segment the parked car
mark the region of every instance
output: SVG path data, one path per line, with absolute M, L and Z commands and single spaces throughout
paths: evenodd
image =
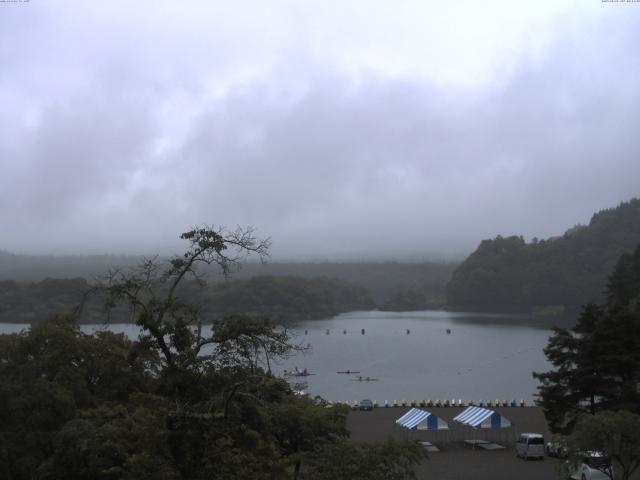
M 373 403 L 372 401 L 368 399 L 365 399 L 361 401 L 359 405 L 359 410 L 368 411 L 374 410 L 373 409 Z
M 516 456 L 520 457 L 526 460 L 530 458 L 535 458 L 544 459 L 545 453 L 545 444 L 543 435 L 538 433 L 522 433 L 519 437 L 516 443 Z
M 571 479 L 578 480 L 610 480 L 611 477 L 605 472 L 609 472 L 613 477 L 613 467 L 611 463 L 611 459 L 607 456 L 600 452 L 591 451 L 593 452 L 585 452 L 582 457 L 582 463 L 578 464 L 578 465 L 570 476 Z
M 563 458 L 566 457 L 566 451 L 562 443 L 555 441 L 549 441 L 545 446 L 545 450 L 547 455 L 551 457 Z

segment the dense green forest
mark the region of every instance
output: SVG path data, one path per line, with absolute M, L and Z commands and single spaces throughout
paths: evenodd
M 81 278 L 74 279 L 48 279 L 38 282 L 18 282 L 10 280 L 0 281 L 0 322 L 15 323 L 36 323 L 57 314 L 73 312 L 83 300 L 84 293 L 88 291 L 90 287 L 86 280 Z
M 640 466 L 640 392 L 638 388 L 640 376 L 640 246 L 631 254 L 625 254 L 619 260 L 608 280 L 605 301 L 601 304 L 589 304 L 584 306 L 574 326 L 570 328 L 554 328 L 544 352 L 552 367 L 549 371 L 532 373 L 540 381 L 537 403 L 542 407 L 550 429 L 554 434 L 570 464 L 583 462 L 584 451 L 600 451 L 614 460 L 615 477 L 609 469 L 603 469 L 609 478 L 630 480 Z
M 383 261 L 375 262 L 271 262 L 262 265 L 255 263 L 243 265 L 242 269 L 233 278 L 242 279 L 261 275 L 292 276 L 308 278 L 325 277 L 340 279 L 355 285 L 365 288 L 377 306 L 393 303 L 398 295 L 413 292 L 419 294 L 423 306 L 430 305 L 445 305 L 445 287 L 458 263 L 449 262 L 421 261 L 413 262 Z
M 197 306 L 211 320 L 232 314 L 257 314 L 281 321 L 291 321 L 303 319 L 324 318 L 348 311 L 372 309 L 376 306 L 364 288 L 352 285 L 342 280 L 323 277 L 313 278 L 260 276 L 242 280 L 220 282 L 204 287 L 194 280 L 183 282 L 177 290 L 178 298 Z M 85 293 L 90 291 L 93 286 L 83 279 L 46 279 L 40 282 L 26 283 L 11 281 L 0 281 L 0 322 L 36 323 L 61 312 L 72 314 L 84 302 L 78 317 L 82 323 L 102 323 L 105 319 L 105 300 L 99 291 L 85 297 Z M 110 322 L 131 322 L 130 312 L 122 309 L 115 309 L 110 312 Z
M 342 280 L 323 277 L 309 279 L 290 276 L 260 276 L 248 279 L 216 284 L 207 293 L 206 305 L 210 306 L 210 312 L 216 316 L 241 312 L 260 314 L 273 318 L 293 319 L 302 318 L 324 318 L 348 311 L 373 309 L 376 305 L 364 288 L 350 284 Z
M 246 261 L 239 270 L 233 272 L 233 279 L 244 280 L 260 276 L 285 276 L 300 277 L 309 279 L 323 277 L 342 280 L 354 285 L 364 287 L 377 305 L 393 302 L 397 295 L 407 292 L 417 293 L 425 304 L 443 305 L 445 300 L 445 286 L 457 264 L 450 262 L 420 261 L 412 262 L 384 261 L 341 262 L 317 261 L 300 261 L 296 262 L 279 260 L 266 262 Z M 10 280 L 22 282 L 39 282 L 46 279 L 62 279 L 83 278 L 91 282 L 96 278 L 104 276 L 109 270 L 117 269 L 124 270 L 135 266 L 145 260 L 143 256 L 94 255 L 86 256 L 17 255 L 0 250 L 0 280 Z M 207 281 L 211 284 L 225 282 L 225 278 L 216 269 L 208 269 Z
M 226 236 L 205 228 L 187 232 L 181 237 L 190 243 L 185 254 L 168 260 L 146 262 L 127 274 L 114 274 L 100 287 L 109 307 L 128 309 L 142 332 L 136 341 L 106 330 L 92 335 L 83 334 L 72 317 L 55 316 L 18 334 L 0 335 L 0 478 L 9 480 L 98 479 L 129 480 L 158 479 L 187 480 L 208 479 L 319 480 L 329 478 L 348 478 L 356 480 L 387 480 L 415 478 L 413 467 L 425 457 L 424 449 L 414 442 L 357 445 L 349 442 L 346 426 L 347 407 L 297 395 L 286 381 L 271 374 L 271 362 L 300 350 L 291 341 L 287 332 L 256 316 L 231 316 L 213 323 L 211 331 L 200 328 L 208 320 L 201 309 L 179 297 L 178 288 L 189 278 L 199 278 L 193 266 L 204 261 L 226 271 L 234 261 L 226 247 L 262 255 L 266 247 L 248 234 Z
M 543 408 L 552 431 L 566 433 L 572 430 L 580 415 L 594 413 L 601 410 L 629 410 L 640 415 L 640 391 L 637 387 L 640 376 L 640 269 L 640 244 L 633 253 L 621 256 L 607 282 L 605 299 L 602 304 L 590 304 L 583 306 L 575 326 L 569 329 L 555 328 L 544 351 L 553 368 L 550 372 L 534 373 L 534 377 L 540 380 L 539 393 L 539 403 Z
M 253 263 L 244 264 L 241 269 L 233 272 L 233 280 L 229 280 L 212 269 L 202 269 L 209 284 L 207 288 L 201 289 L 196 281 L 184 282 L 178 291 L 186 300 L 197 304 L 212 318 L 232 313 L 259 313 L 286 321 L 302 319 L 324 318 L 348 311 L 380 308 L 388 310 L 415 310 L 443 306 L 445 299 L 445 286 L 454 268 L 455 264 L 431 262 L 409 263 L 394 262 L 364 263 Z M 126 271 L 143 261 L 143 257 L 34 257 L 15 255 L 0 252 L 0 278 L 13 278 L 0 281 L 0 322 L 28 323 L 41 321 L 49 316 L 63 312 L 72 312 L 84 298 L 84 294 L 110 270 Z M 100 297 L 93 296 L 86 299 L 80 320 L 84 323 L 102 322 L 104 314 Z M 131 321 L 126 311 L 112 311 L 112 321 Z M 54 273 L 55 267 L 60 269 L 52 278 L 40 278 L 43 273 Z M 75 278 L 64 275 L 79 274 Z
M 479 246 L 454 272 L 447 286 L 447 302 L 450 307 L 469 309 L 508 309 L 555 313 L 584 304 L 602 301 L 607 279 L 621 254 L 632 252 L 640 242 L 640 199 L 633 199 L 614 208 L 601 211 L 593 215 L 588 226 L 578 225 L 566 231 L 564 235 L 544 240 L 534 239 L 528 243 L 520 236 L 501 237 L 482 241 Z
M 413 479 L 413 466 L 425 456 L 420 445 L 394 442 L 376 445 L 349 444 L 346 422 L 347 407 L 326 405 L 322 400 L 297 396 L 284 380 L 274 377 L 264 363 L 266 356 L 255 355 L 256 348 L 265 349 L 273 359 L 292 350 L 286 336 L 265 323 L 246 317 L 233 317 L 217 324 L 210 338 L 200 338 L 175 324 L 159 330 L 170 338 L 163 353 L 155 325 L 136 318 L 145 333 L 135 341 L 106 330 L 92 335 L 83 334 L 73 320 L 65 317 L 54 317 L 19 334 L 0 335 L 0 478 L 8 480 L 101 479 L 126 480 L 159 479 L 288 479 L 324 480 L 329 470 L 334 478 L 367 479 Z M 203 342 L 207 342 L 209 354 L 198 353 Z

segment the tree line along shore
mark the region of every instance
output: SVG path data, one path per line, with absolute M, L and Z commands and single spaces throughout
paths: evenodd
M 437 309 L 526 312 L 539 316 L 575 316 L 583 304 L 603 301 L 607 278 L 621 254 L 632 252 L 640 240 L 640 199 L 633 199 L 616 207 L 595 213 L 588 225 L 576 225 L 560 236 L 527 241 L 521 236 L 501 236 L 482 242 L 463 262 L 277 262 L 269 263 L 249 262 L 233 273 L 233 280 L 224 279 L 215 269 L 204 268 L 201 273 L 206 275 L 209 286 L 202 290 L 196 282 L 186 282 L 179 288 L 186 301 L 198 303 L 211 318 L 232 314 L 256 313 L 282 321 L 324 318 L 348 311 L 376 309 L 394 311 Z M 108 256 L 72 257 L 22 256 L 0 251 L 0 322 L 27 323 L 40 321 L 53 314 L 73 311 L 83 298 L 83 294 L 110 271 L 129 269 L 145 259 L 138 257 Z M 85 323 L 100 322 L 100 302 L 86 303 L 80 322 Z M 119 321 L 130 321 L 123 312 L 112 312 Z
M 302 396 L 270 369 L 274 361 L 296 353 L 301 348 L 292 343 L 287 331 L 278 329 L 265 316 L 231 314 L 203 330 L 204 310 L 185 300 L 181 289 L 202 285 L 194 265 L 201 261 L 229 274 L 238 260 L 227 251 L 228 247 L 263 256 L 269 245 L 253 237 L 250 230 L 225 231 L 200 228 L 181 234 L 188 246 L 185 254 L 168 259 L 150 259 L 129 272 L 113 271 L 92 290 L 109 312 L 126 311 L 142 331 L 135 341 L 110 331 L 83 334 L 74 315 L 58 315 L 33 325 L 29 330 L 0 337 L 0 476 L 13 480 L 65 478 L 87 479 L 102 478 L 232 479 L 239 478 L 315 480 L 334 478 L 395 480 L 414 478 L 427 457 L 423 447 L 415 442 L 394 439 L 364 444 L 349 440 L 348 407 Z M 622 479 L 629 479 L 640 463 L 640 389 L 640 245 L 631 253 L 622 254 L 608 279 L 604 302 L 584 305 L 573 328 L 555 328 L 544 351 L 553 368 L 546 372 L 533 372 L 540 383 L 538 401 L 550 431 L 562 438 L 571 459 L 588 450 L 604 451 L 614 459 Z M 183 285 L 190 276 L 197 282 Z

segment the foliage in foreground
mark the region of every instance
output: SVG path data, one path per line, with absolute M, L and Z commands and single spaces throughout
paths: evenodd
M 640 416 L 626 411 L 603 411 L 592 415 L 584 415 L 577 421 L 574 431 L 567 439 L 568 451 L 571 464 L 579 463 L 586 452 L 601 452 L 613 460 L 616 476 L 622 480 L 629 480 L 640 465 Z M 604 466 L 602 471 L 613 479 L 613 473 L 610 467 Z
M 415 479 L 414 466 L 426 458 L 426 452 L 421 444 L 415 443 L 410 444 L 397 442 L 390 438 L 385 444 L 361 444 L 357 445 L 345 442 L 326 443 L 318 446 L 308 457 L 305 468 L 299 478 L 303 480 L 334 480 L 343 478 L 353 480 L 382 480 L 398 478 Z
M 227 274 L 245 253 L 264 255 L 269 244 L 257 241 L 249 230 L 230 232 L 202 227 L 181 235 L 190 244 L 185 254 L 174 258 L 164 268 L 150 260 L 131 273 L 113 272 L 102 287 L 110 308 L 125 303 L 130 307 L 142 332 L 136 341 L 108 331 L 91 335 L 83 334 L 73 319 L 59 316 L 19 334 L 0 335 L 0 477 L 11 480 L 72 478 L 77 479 L 266 479 L 311 478 L 325 467 L 320 452 L 334 448 L 360 450 L 346 443 L 346 408 L 328 407 L 295 395 L 287 383 L 271 374 L 271 362 L 295 351 L 285 330 L 279 330 L 263 320 L 247 316 L 230 317 L 214 324 L 211 330 L 204 328 L 200 310 L 175 295 L 184 278 L 197 277 L 196 264 L 214 264 Z M 389 479 L 411 478 L 411 466 L 420 460 L 411 447 L 396 444 L 376 449 L 376 456 L 366 452 L 367 465 L 374 460 L 385 467 Z M 327 458 L 336 479 L 351 478 L 350 470 L 353 457 Z
M 622 255 L 609 280 L 606 305 L 587 305 L 583 310 L 575 327 L 568 329 L 556 328 L 544 352 L 555 369 L 533 375 L 541 381 L 539 388 L 539 403 L 543 409 L 552 432 L 570 433 L 581 414 L 593 414 L 605 410 L 624 410 L 640 414 L 640 312 L 640 245 L 633 255 Z

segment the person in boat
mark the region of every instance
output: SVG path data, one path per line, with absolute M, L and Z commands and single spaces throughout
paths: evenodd
M 358 379 L 360 381 L 364 380 L 363 379 L 362 376 L 359 376 Z
M 307 368 L 304 368 L 303 373 L 303 375 L 307 375 L 308 373 Z
M 370 377 L 368 375 L 366 378 L 366 381 L 370 381 Z

